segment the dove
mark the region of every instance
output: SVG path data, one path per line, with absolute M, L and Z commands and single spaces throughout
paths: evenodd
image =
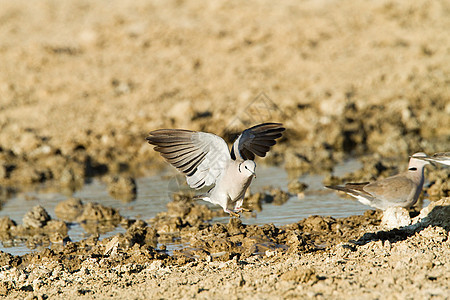
M 424 180 L 424 167 L 431 163 L 422 159 L 429 157 L 424 153 L 420 152 L 412 155 L 409 162 L 408 170 L 400 174 L 370 183 L 369 182 L 359 183 L 348 183 L 343 186 L 326 186 L 327 188 L 345 192 L 360 201 L 361 203 L 378 209 L 385 210 L 391 207 L 401 207 L 408 208 L 412 206 L 417 202 L 423 186 Z
M 147 138 L 148 143 L 155 146 L 154 150 L 160 153 L 163 158 L 186 176 L 187 183 L 191 188 L 200 189 L 204 187 L 213 186 L 207 193 L 194 197 L 221 206 L 224 211 L 235 217 L 239 217 L 238 213 L 244 210 L 242 206 L 245 193 L 255 175 L 256 165 L 254 161 L 256 156 L 265 157 L 270 148 L 276 144 L 276 139 L 282 137 L 282 133 L 285 129 L 281 123 L 263 123 L 247 129 L 242 132 L 234 142 L 230 152 L 226 142 L 220 137 L 212 133 L 200 132 L 182 129 L 161 129 L 150 132 Z

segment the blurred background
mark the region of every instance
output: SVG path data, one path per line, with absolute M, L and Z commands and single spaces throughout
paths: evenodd
M 304 172 L 327 170 L 347 156 L 374 155 L 399 158 L 406 165 L 409 155 L 418 151 L 431 153 L 450 150 L 450 3 L 446 1 L 294 1 L 226 1 L 74 1 L 41 0 L 33 2 L 1 0 L 0 8 L 0 183 L 7 185 L 43 182 L 49 180 L 70 181 L 98 175 L 128 172 L 136 176 L 147 175 L 152 166 L 164 163 L 144 140 L 149 131 L 163 127 L 210 131 L 221 134 L 237 119 L 242 129 L 260 121 L 282 121 L 288 129 L 285 138 L 266 161 Z M 258 106 L 276 105 L 263 112 Z
M 283 122 L 288 129 L 285 136 L 262 163 L 284 167 L 293 179 L 308 172 L 330 172 L 335 164 L 349 158 L 367 156 L 376 158 L 375 162 L 369 160 L 365 179 L 377 178 L 385 170 L 404 166 L 413 152 L 424 151 L 430 154 L 450 150 L 450 4 L 446 1 L 377 1 L 285 1 L 278 3 L 267 1 L 234 2 L 210 1 L 63 1 L 42 0 L 30 5 L 25 1 L 1 1 L 0 18 L 0 185 L 5 186 L 20 186 L 51 181 L 62 187 L 75 190 L 95 176 L 123 174 L 138 177 L 153 175 L 165 163 L 144 140 L 148 132 L 163 127 L 209 131 L 223 136 L 231 143 L 238 132 L 251 125 L 268 121 Z

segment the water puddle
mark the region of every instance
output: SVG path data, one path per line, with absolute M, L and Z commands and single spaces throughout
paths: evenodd
M 285 204 L 277 206 L 270 203 L 263 204 L 262 211 L 256 213 L 255 217 L 243 217 L 242 221 L 246 224 L 263 224 L 272 223 L 278 226 L 295 222 L 312 215 L 318 215 L 338 217 L 344 217 L 363 213 L 369 208 L 361 204 L 356 200 L 340 198 L 337 194 L 324 188 L 322 183 L 323 175 L 304 175 L 298 179 L 309 186 L 302 198 L 293 195 Z M 108 193 L 106 184 L 96 179 L 72 195 L 82 199 L 83 203 L 95 202 L 118 209 L 121 215 L 128 218 L 147 220 L 155 216 L 158 212 L 165 211 L 167 203 L 171 201 L 170 194 L 178 187 L 174 182 L 176 172 L 171 169 L 164 176 L 158 175 L 137 179 L 138 192 L 136 200 L 128 203 L 122 202 L 111 197 Z M 17 195 L 6 202 L 0 211 L 0 216 L 8 216 L 17 223 L 21 225 L 24 214 L 36 205 L 42 205 L 52 217 L 56 218 L 54 208 L 59 202 L 69 197 L 58 193 L 28 192 Z M 257 176 L 251 186 L 251 192 L 262 192 L 264 187 L 271 186 L 287 191 L 287 185 L 289 181 L 287 173 L 283 168 L 259 166 L 257 170 Z M 345 173 L 357 170 L 362 165 L 356 160 L 352 160 L 335 167 L 334 175 L 340 176 Z M 13 245 L 6 245 L 0 244 L 0 250 L 16 255 L 21 255 L 32 251 L 20 242 Z M 79 224 L 75 223 L 70 226 L 69 235 L 72 241 L 78 241 L 89 236 Z M 120 233 L 124 233 L 125 229 L 120 226 L 113 231 L 100 235 L 100 239 Z M 227 223 L 229 217 L 215 218 L 213 221 Z M 178 249 L 178 245 L 167 245 L 168 250 Z M 218 209 L 222 208 L 210 205 L 211 208 Z

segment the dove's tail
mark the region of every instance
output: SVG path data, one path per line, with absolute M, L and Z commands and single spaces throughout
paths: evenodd
M 200 194 L 202 195 L 197 195 L 193 197 L 193 200 L 202 200 L 206 201 L 211 202 L 211 200 L 209 196 L 211 195 L 207 194 Z

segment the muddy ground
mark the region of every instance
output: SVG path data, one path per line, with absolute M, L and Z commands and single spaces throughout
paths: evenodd
M 388 176 L 405 169 L 410 154 L 420 151 L 431 153 L 450 150 L 450 4 L 446 1 L 282 1 L 221 2 L 217 1 L 43 1 L 0 1 L 0 205 L 15 193 L 45 182 L 58 190 L 75 191 L 91 176 L 100 176 L 110 184 L 110 192 L 132 200 L 135 194 L 134 178 L 157 172 L 164 162 L 144 140 L 150 130 L 164 127 L 211 131 L 232 140 L 234 133 L 258 122 L 281 121 L 287 128 L 285 136 L 268 156 L 256 162 L 285 166 L 292 180 L 306 172 L 329 173 L 336 163 L 348 157 L 361 157 L 364 169 L 339 179 L 329 175 L 326 183 L 370 179 Z M 213 213 L 202 206 L 178 205 L 180 198 L 153 220 L 123 220 L 113 209 L 72 201 L 63 209 L 71 209 L 73 220 L 49 220 L 40 208 L 31 208 L 24 224 L 15 224 L 6 218 L 1 219 L 2 241 L 12 236 L 39 236 L 50 248 L 42 252 L 16 257 L 1 253 L 0 294 L 9 297 L 65 298 L 69 297 L 188 298 L 287 298 L 291 297 L 332 298 L 445 298 L 449 293 L 449 239 L 448 210 L 443 208 L 415 227 L 399 230 L 385 230 L 379 227 L 379 211 L 340 220 L 315 216 L 284 227 L 247 226 L 234 219 L 227 225 L 204 223 Z M 428 168 L 426 190 L 437 202 L 450 194 L 448 168 Z M 67 240 L 67 223 L 82 222 L 93 237 L 77 244 Z M 171 256 L 155 243 L 173 239 L 173 232 L 190 247 Z M 118 225 L 128 228 L 126 235 L 98 242 L 94 232 Z M 100 218 L 109 220 L 106 225 L 94 223 Z
M 0 253 L 0 293 L 8 298 L 107 298 L 218 298 L 222 299 L 255 298 L 382 298 L 411 299 L 422 298 L 445 299 L 449 296 L 450 267 L 449 255 L 450 247 L 450 197 L 434 202 L 414 217 L 412 225 L 390 230 L 380 227 L 381 212 L 367 211 L 364 215 L 337 219 L 330 217 L 312 216 L 293 224 L 277 227 L 271 224 L 262 225 L 245 225 L 239 218 L 230 218 L 228 224 L 206 223 L 215 213 L 205 206 L 194 203 L 187 197 L 181 197 L 168 204 L 168 212 L 162 212 L 147 223 L 140 220 L 128 220 L 121 225 L 127 228 L 126 233 L 99 240 L 95 236 L 79 242 L 53 241 L 50 247 L 39 252 L 18 256 Z M 183 249 L 168 251 L 164 244 L 176 240 L 184 244 Z

